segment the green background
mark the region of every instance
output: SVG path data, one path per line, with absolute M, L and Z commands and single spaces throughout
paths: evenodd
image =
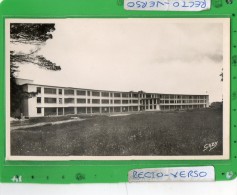
M 191 166 L 210 165 L 215 167 L 216 176 L 216 180 L 226 180 L 235 178 L 237 174 L 237 120 L 236 116 L 237 102 L 237 82 L 236 84 L 237 72 L 237 4 L 236 0 L 232 4 L 227 4 L 225 0 L 213 0 L 210 10 L 198 12 L 175 12 L 153 11 L 127 11 L 123 9 L 123 0 L 30 0 L 4 0 L 0 5 L 0 95 L 0 145 L 0 182 L 13 182 L 11 179 L 15 176 L 22 176 L 22 183 L 77 183 L 128 182 L 128 171 L 133 169 L 142 168 L 174 167 L 183 166 Z M 4 59 L 5 53 L 4 49 L 5 45 L 4 40 L 5 32 L 4 22 L 5 18 L 231 18 L 231 65 L 231 92 L 230 96 L 231 102 L 231 107 L 230 111 L 231 119 L 230 130 L 231 134 L 230 147 L 230 160 L 177 160 L 147 161 L 141 160 L 119 161 L 51 161 L 46 162 L 38 161 L 5 161 L 5 136 L 6 132 L 5 123 L 5 63 Z M 234 175 L 230 178 L 225 177 L 230 171 Z

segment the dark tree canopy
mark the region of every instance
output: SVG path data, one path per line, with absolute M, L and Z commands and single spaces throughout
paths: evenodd
M 21 64 L 26 63 L 30 63 L 39 66 L 40 68 L 44 68 L 48 70 L 55 70 L 53 71 L 61 70 L 61 67 L 56 65 L 56 63 L 50 62 L 52 61 L 46 59 L 46 58 L 41 55 L 37 55 L 35 56 L 31 54 L 15 54 L 14 51 L 11 51 L 10 53 L 11 69 L 16 70 L 15 64 L 19 63 Z
M 40 44 L 48 40 L 53 38 L 53 35 L 51 34 L 55 29 L 55 24 L 46 24 L 24 23 L 11 23 L 10 26 L 10 35 L 11 41 L 12 43 L 17 42 L 28 44 Z

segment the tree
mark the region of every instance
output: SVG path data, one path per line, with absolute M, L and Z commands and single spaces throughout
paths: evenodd
M 30 44 L 37 44 L 41 45 L 42 43 L 47 41 L 48 39 L 52 39 L 53 37 L 51 33 L 55 30 L 55 24 L 51 23 L 11 23 L 10 26 L 10 35 L 11 41 L 12 43 L 16 42 Z
M 10 78 L 11 102 L 10 100 L 11 106 L 11 116 L 13 116 L 15 112 L 19 109 L 22 102 L 24 98 L 29 98 L 33 97 L 38 93 L 34 92 L 24 92 L 21 86 L 17 84 L 16 79 L 16 74 L 18 71 L 19 65 L 27 63 L 38 66 L 38 67 L 47 69 L 48 70 L 56 71 L 61 70 L 61 67 L 52 62 L 41 55 L 37 55 L 37 53 L 41 48 L 41 47 L 45 45 L 46 41 L 53 38 L 52 32 L 55 31 L 55 24 L 51 23 L 10 23 L 10 43 L 14 45 L 18 45 L 25 46 L 29 45 L 33 47 L 30 51 L 26 52 L 11 50 L 10 53 Z

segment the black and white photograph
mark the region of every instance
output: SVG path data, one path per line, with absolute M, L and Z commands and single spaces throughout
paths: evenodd
M 230 34 L 230 23 L 228 18 L 194 18 L 190 19 L 178 18 L 131 18 L 109 19 L 77 18 L 79 19 L 6 19 L 5 45 L 6 67 L 6 159 L 11 160 L 181 160 L 198 159 L 202 160 L 229 159 L 229 116 L 230 64 L 229 60 Z

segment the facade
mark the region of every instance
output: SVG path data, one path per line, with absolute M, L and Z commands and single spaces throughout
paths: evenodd
M 89 89 L 74 88 L 54 86 L 38 85 L 30 82 L 22 84 L 24 91 L 31 92 L 37 92 L 37 96 L 27 99 L 25 99 L 22 106 L 21 111 L 25 117 L 35 117 L 50 116 L 54 115 L 57 116 L 73 114 L 95 114 L 118 113 L 128 112 L 149 111 L 159 111 L 180 110 L 204 108 L 209 106 L 209 95 L 193 95 L 171 94 L 150 93 L 146 93 L 142 91 L 137 92 L 129 91 L 131 92 L 109 91 Z

